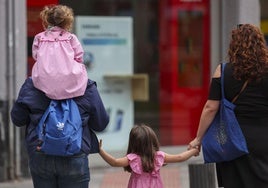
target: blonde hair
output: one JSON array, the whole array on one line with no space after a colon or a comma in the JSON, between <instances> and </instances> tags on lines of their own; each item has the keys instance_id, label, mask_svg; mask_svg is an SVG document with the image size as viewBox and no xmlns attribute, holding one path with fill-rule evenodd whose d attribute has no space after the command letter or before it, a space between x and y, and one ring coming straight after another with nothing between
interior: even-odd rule
<instances>
[{"instance_id":1,"label":"blonde hair","mask_svg":"<svg viewBox=\"0 0 268 188\"><path fill-rule=\"evenodd\" d=\"M44 29L46 29L50 26L57 26L65 30L69 31L72 29L74 18L73 9L64 5L51 5L49 6L45 6L41 12L40 13L40 18L41 18Z\"/></svg>"}]
</instances>

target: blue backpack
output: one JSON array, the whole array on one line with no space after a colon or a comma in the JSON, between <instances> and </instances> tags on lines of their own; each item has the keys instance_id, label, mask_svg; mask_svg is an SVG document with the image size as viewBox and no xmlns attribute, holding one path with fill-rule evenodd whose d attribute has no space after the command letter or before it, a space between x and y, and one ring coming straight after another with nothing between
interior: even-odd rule
<instances>
[{"instance_id":1,"label":"blue backpack","mask_svg":"<svg viewBox=\"0 0 268 188\"><path fill-rule=\"evenodd\" d=\"M65 100L51 100L49 105L42 117L36 129L40 143L40 150L46 154L50 155L63 156L70 156L80 152L82 139L82 122L78 107L73 99L69 99Z\"/></svg>"}]
</instances>

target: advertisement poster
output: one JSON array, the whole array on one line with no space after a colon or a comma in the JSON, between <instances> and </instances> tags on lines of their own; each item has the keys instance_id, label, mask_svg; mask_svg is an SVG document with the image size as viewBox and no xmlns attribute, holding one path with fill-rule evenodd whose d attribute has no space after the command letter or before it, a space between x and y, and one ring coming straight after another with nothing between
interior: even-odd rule
<instances>
[{"instance_id":1,"label":"advertisement poster","mask_svg":"<svg viewBox=\"0 0 268 188\"><path fill-rule=\"evenodd\" d=\"M89 79L96 81L99 93L110 116L110 123L103 133L97 133L98 138L103 140L103 147L108 150L125 150L128 144L128 138L130 129L133 127L134 121L133 101L131 94L131 79L108 79L104 76L111 75L133 75L133 33L132 18L128 17L114 17L76 16L75 32L82 45L85 52L84 59L88 72Z\"/></svg>"}]
</instances>

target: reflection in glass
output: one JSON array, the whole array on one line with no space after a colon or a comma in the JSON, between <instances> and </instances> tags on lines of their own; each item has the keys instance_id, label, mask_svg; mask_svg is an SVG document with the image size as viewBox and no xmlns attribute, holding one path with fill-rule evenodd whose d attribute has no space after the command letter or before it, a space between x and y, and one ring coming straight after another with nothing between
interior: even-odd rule
<instances>
[{"instance_id":1,"label":"reflection in glass","mask_svg":"<svg viewBox=\"0 0 268 188\"><path fill-rule=\"evenodd\" d=\"M201 87L203 83L202 77L203 65L202 67L203 61L203 51L202 47L203 39L203 13L197 10L193 11L187 10L180 10L178 13L179 22L178 20L178 45L179 43L178 50L178 87Z\"/></svg>"}]
</instances>

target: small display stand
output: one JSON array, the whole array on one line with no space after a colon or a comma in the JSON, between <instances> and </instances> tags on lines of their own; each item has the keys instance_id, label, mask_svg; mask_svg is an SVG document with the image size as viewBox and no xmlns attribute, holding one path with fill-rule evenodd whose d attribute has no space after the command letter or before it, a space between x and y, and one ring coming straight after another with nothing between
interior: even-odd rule
<instances>
[{"instance_id":1,"label":"small display stand","mask_svg":"<svg viewBox=\"0 0 268 188\"><path fill-rule=\"evenodd\" d=\"M125 75L115 75L109 74L111 75L104 75L104 79L109 80L115 80L113 81L122 80L130 80L131 84L131 92L132 100L135 101L148 101L149 97L148 75L147 74L143 74Z\"/></svg>"}]
</instances>

